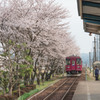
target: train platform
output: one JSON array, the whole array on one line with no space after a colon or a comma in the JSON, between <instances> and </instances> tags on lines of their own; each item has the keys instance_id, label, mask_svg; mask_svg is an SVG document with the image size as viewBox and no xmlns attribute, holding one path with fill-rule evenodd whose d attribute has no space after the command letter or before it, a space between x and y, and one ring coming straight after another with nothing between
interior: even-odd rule
<instances>
[{"instance_id":1,"label":"train platform","mask_svg":"<svg viewBox=\"0 0 100 100\"><path fill-rule=\"evenodd\" d=\"M72 100L100 100L100 81L80 81L77 87L73 97Z\"/></svg>"}]
</instances>

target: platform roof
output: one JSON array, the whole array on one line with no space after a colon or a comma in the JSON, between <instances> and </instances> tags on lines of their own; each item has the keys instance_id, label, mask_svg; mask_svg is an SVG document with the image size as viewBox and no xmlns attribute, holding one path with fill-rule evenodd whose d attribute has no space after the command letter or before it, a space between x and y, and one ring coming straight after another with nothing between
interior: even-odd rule
<instances>
[{"instance_id":1,"label":"platform roof","mask_svg":"<svg viewBox=\"0 0 100 100\"><path fill-rule=\"evenodd\" d=\"M84 21L84 24L83 22L85 32L89 32L93 33L98 34L100 35L100 25L99 24L91 23L88 21Z\"/></svg>"},{"instance_id":2,"label":"platform roof","mask_svg":"<svg viewBox=\"0 0 100 100\"><path fill-rule=\"evenodd\" d=\"M98 34L100 35L100 0L77 0L78 8L79 17L80 15L83 20L84 28L85 32L93 33Z\"/></svg>"},{"instance_id":3,"label":"platform roof","mask_svg":"<svg viewBox=\"0 0 100 100\"><path fill-rule=\"evenodd\" d=\"M79 17L80 15L82 19L84 19L83 15L86 14L95 15L100 16L100 12L99 14L100 10L100 0L77 0L77 3L78 7L77 5L78 9Z\"/></svg>"}]
</instances>

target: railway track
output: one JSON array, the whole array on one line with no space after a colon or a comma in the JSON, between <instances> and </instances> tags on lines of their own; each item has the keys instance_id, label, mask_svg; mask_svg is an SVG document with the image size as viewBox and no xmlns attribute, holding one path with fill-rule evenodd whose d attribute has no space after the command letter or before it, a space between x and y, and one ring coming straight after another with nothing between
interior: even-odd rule
<instances>
[{"instance_id":1,"label":"railway track","mask_svg":"<svg viewBox=\"0 0 100 100\"><path fill-rule=\"evenodd\" d=\"M41 92L36 94L37 95L34 95L27 99L28 100L42 100L48 95L55 90L58 86L62 84L62 82L66 81L66 77L60 80L56 83L51 86L50 86Z\"/></svg>"},{"instance_id":2,"label":"railway track","mask_svg":"<svg viewBox=\"0 0 100 100\"><path fill-rule=\"evenodd\" d=\"M77 80L77 77L69 78L64 82L57 88L52 93L45 97L43 100L67 100L66 98L68 98L68 95L71 89L74 85ZM69 99L68 100L69 100Z\"/></svg>"},{"instance_id":3,"label":"railway track","mask_svg":"<svg viewBox=\"0 0 100 100\"><path fill-rule=\"evenodd\" d=\"M73 77L69 77L63 80L62 79L62 83L61 81L59 85L58 83L55 87L52 87L41 93L44 93L42 94L39 96L40 95L35 96L30 99L27 100L71 100L73 99L69 99L73 96L71 94L75 93L73 92L73 88L75 92L76 87L75 89L74 87L77 82L78 85L78 81L79 75L78 77L74 76Z\"/></svg>"},{"instance_id":4,"label":"railway track","mask_svg":"<svg viewBox=\"0 0 100 100\"><path fill-rule=\"evenodd\" d=\"M56 83L47 88L39 93L37 93L37 94L32 96L27 99L28 100L72 100L73 96L79 81L85 81L85 69L83 69L82 74L77 76L78 75L74 75L66 77L60 80Z\"/></svg>"}]
</instances>

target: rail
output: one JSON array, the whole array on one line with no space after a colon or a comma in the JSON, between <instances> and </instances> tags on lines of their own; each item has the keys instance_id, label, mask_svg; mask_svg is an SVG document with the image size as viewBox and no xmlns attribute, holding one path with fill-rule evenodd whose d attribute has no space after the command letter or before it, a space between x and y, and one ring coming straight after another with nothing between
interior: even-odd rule
<instances>
[{"instance_id":1,"label":"rail","mask_svg":"<svg viewBox=\"0 0 100 100\"><path fill-rule=\"evenodd\" d=\"M72 87L75 83L77 81L77 77L68 89L64 95L61 100L64 100L67 94L68 94Z\"/></svg>"},{"instance_id":2,"label":"rail","mask_svg":"<svg viewBox=\"0 0 100 100\"><path fill-rule=\"evenodd\" d=\"M77 79L77 77L73 77L75 78L69 78L65 81L57 88L47 96L42 100L49 100L50 97L52 97L52 95L58 91L59 91L59 89L65 85L68 87L67 92L65 92L63 96L60 100L64 100L65 96L67 95L71 88L73 86ZM69 84L65 84L68 82L70 81L70 83ZM70 86L68 85L71 84ZM52 98L52 100L53 100L53 99Z\"/></svg>"},{"instance_id":3,"label":"rail","mask_svg":"<svg viewBox=\"0 0 100 100\"><path fill-rule=\"evenodd\" d=\"M44 100L46 100L54 93L67 82L69 79L68 79L65 81L57 88L50 94L43 99Z\"/></svg>"}]
</instances>

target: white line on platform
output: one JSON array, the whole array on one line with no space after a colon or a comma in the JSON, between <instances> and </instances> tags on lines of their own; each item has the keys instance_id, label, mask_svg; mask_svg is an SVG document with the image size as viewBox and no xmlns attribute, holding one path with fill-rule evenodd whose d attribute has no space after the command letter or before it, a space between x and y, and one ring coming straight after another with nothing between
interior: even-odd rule
<instances>
[{"instance_id":1,"label":"white line on platform","mask_svg":"<svg viewBox=\"0 0 100 100\"><path fill-rule=\"evenodd\" d=\"M88 83L87 84L87 99L90 100L91 100L91 96L90 95Z\"/></svg>"}]
</instances>

